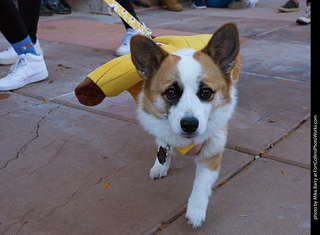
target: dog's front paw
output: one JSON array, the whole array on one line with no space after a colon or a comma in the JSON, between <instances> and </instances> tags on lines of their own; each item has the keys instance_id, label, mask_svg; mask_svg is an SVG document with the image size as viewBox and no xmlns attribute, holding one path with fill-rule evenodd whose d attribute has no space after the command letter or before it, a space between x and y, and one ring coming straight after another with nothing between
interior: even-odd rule
<instances>
[{"instance_id":1,"label":"dog's front paw","mask_svg":"<svg viewBox=\"0 0 320 235\"><path fill-rule=\"evenodd\" d=\"M187 211L186 213L186 217L188 220L188 224L189 224L194 228L196 228L201 227L201 226L205 220L206 216L206 208L204 209L197 206L192 206L188 205Z\"/></svg>"},{"instance_id":2,"label":"dog's front paw","mask_svg":"<svg viewBox=\"0 0 320 235\"><path fill-rule=\"evenodd\" d=\"M157 179L159 179L166 176L169 168L170 166L171 158L168 154L166 161L165 160L164 164L160 164L160 163L157 157L154 164L154 165L150 170L150 177L152 180Z\"/></svg>"},{"instance_id":3,"label":"dog's front paw","mask_svg":"<svg viewBox=\"0 0 320 235\"><path fill-rule=\"evenodd\" d=\"M168 168L164 165L158 164L154 164L154 165L150 170L150 177L152 180L157 179L159 179L166 176L168 171Z\"/></svg>"},{"instance_id":4,"label":"dog's front paw","mask_svg":"<svg viewBox=\"0 0 320 235\"><path fill-rule=\"evenodd\" d=\"M188 204L186 214L186 218L188 219L188 223L194 228L202 227L201 226L202 224L205 220L206 216L206 212L208 204L208 197L206 196L201 195L201 194L197 196L196 194L192 193L188 201Z\"/></svg>"}]
</instances>

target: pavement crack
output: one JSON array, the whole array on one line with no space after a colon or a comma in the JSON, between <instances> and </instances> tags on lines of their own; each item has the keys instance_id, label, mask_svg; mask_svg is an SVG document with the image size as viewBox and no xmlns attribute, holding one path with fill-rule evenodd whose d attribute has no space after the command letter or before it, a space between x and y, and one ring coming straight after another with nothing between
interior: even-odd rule
<instances>
[{"instance_id":1,"label":"pavement crack","mask_svg":"<svg viewBox=\"0 0 320 235\"><path fill-rule=\"evenodd\" d=\"M271 149L288 137L288 136L292 134L304 124L310 117L310 115L309 115L303 119L303 120L299 122L299 124L292 129L291 130L280 137L272 142L267 148L259 153L259 157L264 157L265 154Z\"/></svg>"},{"instance_id":2,"label":"pavement crack","mask_svg":"<svg viewBox=\"0 0 320 235\"><path fill-rule=\"evenodd\" d=\"M52 209L46 216L45 214L45 218L49 218L51 216L58 210L61 208L65 207L70 201L71 200L75 197L76 194L84 188L87 184L85 182L84 184L74 191L71 195L66 197L65 201L61 203L62 204L56 206L53 208Z\"/></svg>"},{"instance_id":3,"label":"pavement crack","mask_svg":"<svg viewBox=\"0 0 320 235\"><path fill-rule=\"evenodd\" d=\"M35 129L35 135L26 142L19 150L14 158L8 160L4 165L5 166L0 167L0 171L1 170L5 168L9 165L9 163L15 160L16 160L21 157L22 153L26 151L27 147L40 136L39 134L40 128L40 124L43 120L49 116L52 111L59 108L61 106L58 106L51 109L43 116L41 118L37 123L34 129Z\"/></svg>"},{"instance_id":4,"label":"pavement crack","mask_svg":"<svg viewBox=\"0 0 320 235\"><path fill-rule=\"evenodd\" d=\"M96 185L102 182L103 179L106 179L110 176L106 175L108 176L101 177L94 185Z\"/></svg>"},{"instance_id":5,"label":"pavement crack","mask_svg":"<svg viewBox=\"0 0 320 235\"><path fill-rule=\"evenodd\" d=\"M28 223L28 219L27 219L30 215L31 214L34 212L35 208L35 206L34 206L28 210L25 214L21 216L21 218L14 222L8 225L7 226L2 232L2 234L5 234L13 227L20 224L20 225L15 231L13 234L14 235L18 233L22 228L22 227Z\"/></svg>"}]
</instances>

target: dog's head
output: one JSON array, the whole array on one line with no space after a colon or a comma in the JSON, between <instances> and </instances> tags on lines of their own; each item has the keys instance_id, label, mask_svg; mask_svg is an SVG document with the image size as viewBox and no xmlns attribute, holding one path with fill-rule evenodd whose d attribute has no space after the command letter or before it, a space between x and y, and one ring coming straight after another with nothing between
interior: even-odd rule
<instances>
[{"instance_id":1,"label":"dog's head","mask_svg":"<svg viewBox=\"0 0 320 235\"><path fill-rule=\"evenodd\" d=\"M226 24L216 31L206 47L199 51L195 51L192 49L184 49L171 54L162 49L153 41L143 36L134 36L131 40L131 52L132 60L139 74L144 81L143 91L140 100L139 109L142 114L140 120L145 127L153 134L159 137L170 139L172 135L182 139L193 139L202 136L209 136L210 132L223 127L231 116L235 103L235 94L234 87L236 83L240 72L239 39L238 31L235 24Z\"/></svg>"}]
</instances>

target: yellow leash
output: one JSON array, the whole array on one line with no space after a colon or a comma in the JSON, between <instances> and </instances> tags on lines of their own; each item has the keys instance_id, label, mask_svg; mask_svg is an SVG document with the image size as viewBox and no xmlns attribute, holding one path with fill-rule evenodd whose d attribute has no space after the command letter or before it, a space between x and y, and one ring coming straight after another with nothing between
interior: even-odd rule
<instances>
[{"instance_id":1,"label":"yellow leash","mask_svg":"<svg viewBox=\"0 0 320 235\"><path fill-rule=\"evenodd\" d=\"M115 0L104 0L112 10L116 12L125 22L137 32L140 34L148 37L151 38L152 32L149 28L146 27L142 24L125 9Z\"/></svg>"}]
</instances>

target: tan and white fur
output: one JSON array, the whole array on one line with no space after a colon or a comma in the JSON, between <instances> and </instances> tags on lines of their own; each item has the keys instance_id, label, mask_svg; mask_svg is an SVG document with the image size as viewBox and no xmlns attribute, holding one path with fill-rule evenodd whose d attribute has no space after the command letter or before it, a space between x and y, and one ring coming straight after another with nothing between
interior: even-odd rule
<instances>
[{"instance_id":1,"label":"tan and white fur","mask_svg":"<svg viewBox=\"0 0 320 235\"><path fill-rule=\"evenodd\" d=\"M236 87L241 67L241 59L239 53L239 37L237 28L235 24L229 23L217 30L206 47L198 52L190 48L177 51L171 54L162 49L151 40L143 36L134 36L131 41L131 52L132 60L139 74L144 81L138 104L138 119L146 130L156 137L156 141L159 147L171 146L166 161L162 166L157 158L150 172L151 179L161 178L167 175L170 164L173 147L183 147L192 144L204 144L201 150L195 157L196 173L192 191L188 201L186 216L189 224L195 228L200 227L205 220L207 208L212 187L218 178L221 159L227 139L227 123L234 111L236 104Z\"/></svg>"}]
</instances>

